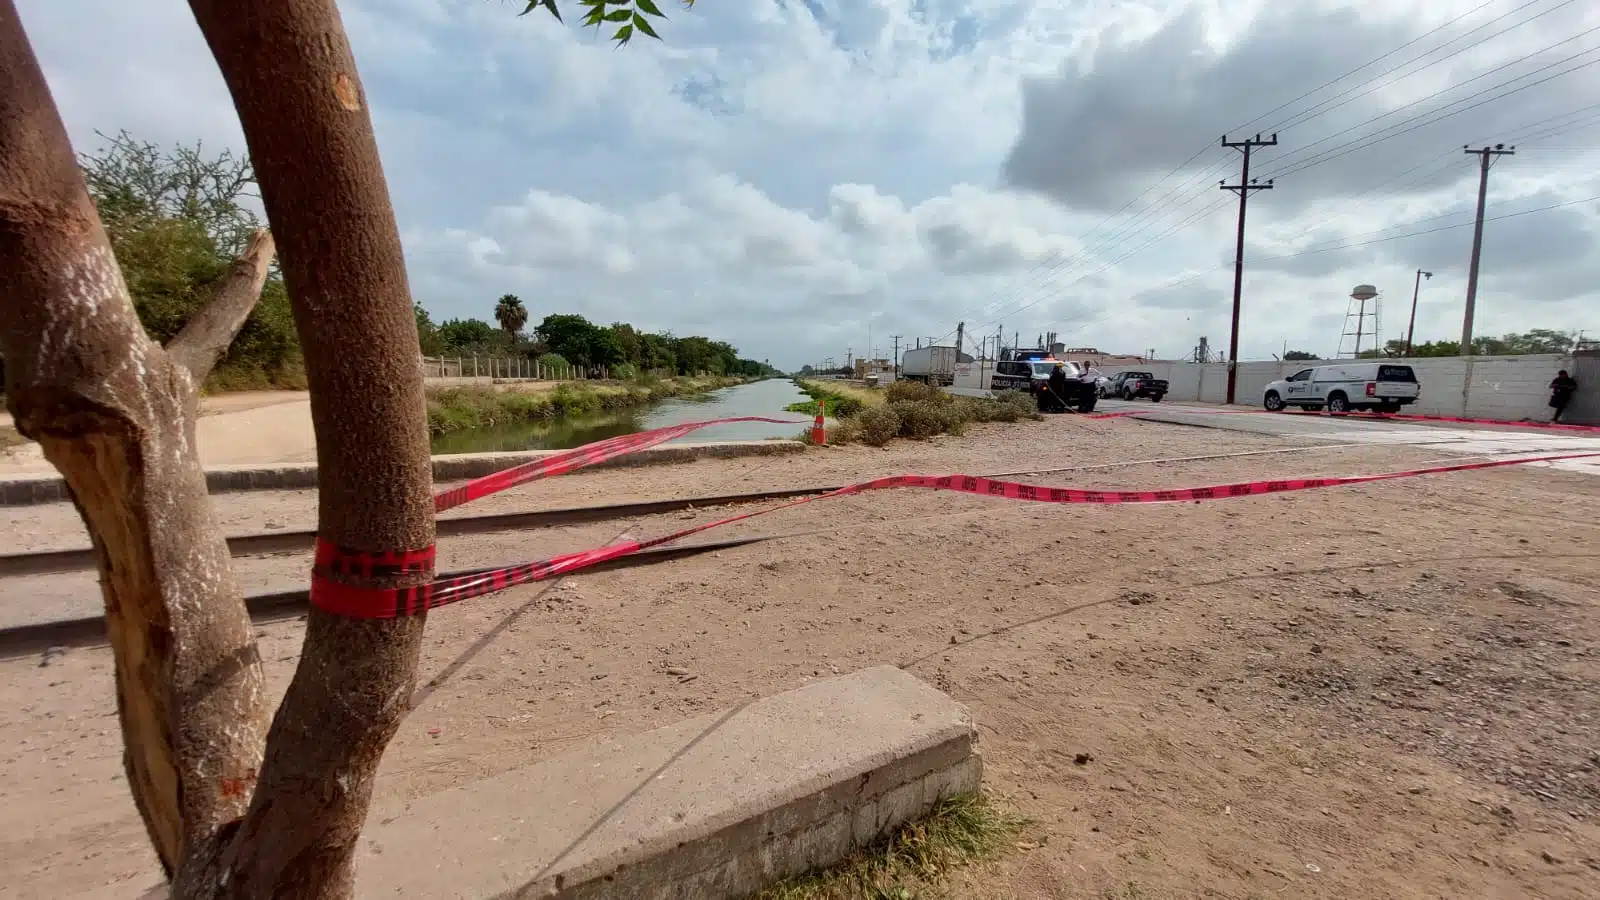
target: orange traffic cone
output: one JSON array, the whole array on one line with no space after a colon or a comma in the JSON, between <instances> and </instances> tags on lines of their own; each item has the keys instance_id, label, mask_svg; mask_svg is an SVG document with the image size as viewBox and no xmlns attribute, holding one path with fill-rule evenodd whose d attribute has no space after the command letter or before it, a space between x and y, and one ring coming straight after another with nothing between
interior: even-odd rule
<instances>
[{"instance_id":1,"label":"orange traffic cone","mask_svg":"<svg viewBox=\"0 0 1600 900\"><path fill-rule=\"evenodd\" d=\"M826 434L824 424L824 415L825 405L823 401L819 399L817 413L810 434L811 444L819 446L826 446Z\"/></svg>"}]
</instances>

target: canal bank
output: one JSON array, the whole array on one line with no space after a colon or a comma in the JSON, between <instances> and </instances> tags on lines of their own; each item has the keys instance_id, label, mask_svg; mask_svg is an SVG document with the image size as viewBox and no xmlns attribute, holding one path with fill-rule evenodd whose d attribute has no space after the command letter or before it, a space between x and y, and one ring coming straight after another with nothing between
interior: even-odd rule
<instances>
[{"instance_id":1,"label":"canal bank","mask_svg":"<svg viewBox=\"0 0 1600 900\"><path fill-rule=\"evenodd\" d=\"M485 428L458 429L434 436L431 449L438 455L568 449L596 441L683 423L743 416L794 417L795 424L738 423L708 427L680 439L675 443L782 440L797 439L809 423L783 409L787 406L806 397L789 379L771 379L717 389L692 396L665 399L635 407L552 417Z\"/></svg>"}]
</instances>

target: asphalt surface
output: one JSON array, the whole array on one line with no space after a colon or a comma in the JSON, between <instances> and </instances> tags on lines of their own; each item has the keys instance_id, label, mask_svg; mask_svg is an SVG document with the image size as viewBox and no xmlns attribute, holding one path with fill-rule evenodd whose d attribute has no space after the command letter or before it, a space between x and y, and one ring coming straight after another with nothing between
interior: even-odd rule
<instances>
[{"instance_id":1,"label":"asphalt surface","mask_svg":"<svg viewBox=\"0 0 1600 900\"><path fill-rule=\"evenodd\" d=\"M1267 413L1249 408L1106 400L1099 403L1095 412L1137 411L1141 420L1170 424L1329 442L1427 446L1448 454L1459 454L1466 457L1511 458L1567 453L1600 452L1600 435L1516 426L1484 426L1332 417L1327 415L1296 413ZM1540 465L1600 476L1600 456Z\"/></svg>"}]
</instances>

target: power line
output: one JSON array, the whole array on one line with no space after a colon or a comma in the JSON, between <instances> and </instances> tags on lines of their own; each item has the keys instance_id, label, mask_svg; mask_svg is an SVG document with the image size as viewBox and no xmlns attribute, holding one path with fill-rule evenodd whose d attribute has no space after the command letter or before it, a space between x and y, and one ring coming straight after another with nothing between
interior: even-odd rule
<instances>
[{"instance_id":1,"label":"power line","mask_svg":"<svg viewBox=\"0 0 1600 900\"><path fill-rule=\"evenodd\" d=\"M1242 132L1263 119L1311 96L1362 70L1370 67L1494 4L1499 0L1488 0L1478 6L1395 48L1380 56L1344 73L1253 119L1229 130L1233 132ZM1268 131L1281 131L1284 127L1280 124ZM1522 8L1533 5L1540 0L1530 0Z\"/></svg>"},{"instance_id":2,"label":"power line","mask_svg":"<svg viewBox=\"0 0 1600 900\"><path fill-rule=\"evenodd\" d=\"M1567 74L1600 63L1600 58L1574 66L1565 70L1426 121L1419 121L1458 104L1471 100L1553 67L1595 52L1600 48L1593 48L1573 55L1502 83L1495 85L1436 109L1425 112L1366 135L1361 136L1270 174L1274 177L1283 177L1321 165L1360 149L1373 146L1423 127L1451 118L1491 102L1497 101ZM1357 125L1336 134L1343 134L1363 126ZM1391 111L1362 124L1387 116ZM1377 137L1387 131L1394 133Z\"/></svg>"},{"instance_id":3,"label":"power line","mask_svg":"<svg viewBox=\"0 0 1600 900\"><path fill-rule=\"evenodd\" d=\"M1456 50L1415 70L1358 94L1310 115L1305 115L1333 100L1345 97L1351 93L1434 53L1497 22L1521 12L1541 1L1530 0L1522 5L1409 60L1348 89L1297 115L1304 118L1293 116L1276 126L1272 130L1284 130L1318 117L1396 82L1420 73L1558 10L1577 1L1566 0L1552 7Z\"/></svg>"},{"instance_id":4,"label":"power line","mask_svg":"<svg viewBox=\"0 0 1600 900\"><path fill-rule=\"evenodd\" d=\"M1353 249L1472 226L1476 222L1463 222L1400 234L1343 244L1335 246L1304 250L1286 254L1256 258L1257 262L1279 261L1323 253ZM1600 195L1588 197L1485 218L1485 222L1499 221L1578 205L1591 202L1600 201Z\"/></svg>"},{"instance_id":5,"label":"power line","mask_svg":"<svg viewBox=\"0 0 1600 900\"><path fill-rule=\"evenodd\" d=\"M1098 251L1122 238L1131 238L1152 228L1192 204L1194 197L1186 203L1178 202L1186 192L1193 190L1193 183L1205 177L1204 171L1197 177L1191 177L1163 194L1156 203L1150 205L1105 236L1091 243L1087 242L1088 238L1102 231L1117 218L1189 166L1209 148L1203 147L1100 222L1079 240L1083 243L1077 251L1067 255L1066 251L1058 251L1036 264L1016 282L1016 289L1012 296L1013 301L1031 289L1019 282L1032 280L1036 286L1042 286L1046 292L1052 293L1060 289L1051 284L1064 272L1069 273L1088 262ZM1531 8L1539 0L1530 0L1510 12L1496 17L1446 42L1385 71L1338 95L1290 117L1291 124L1304 124L1337 106L1322 110L1332 100L1337 100L1360 88L1462 40L1498 22ZM1253 122L1293 105L1361 70L1381 62L1480 11L1492 3L1485 3L1381 55L1373 60L1321 85L1258 117ZM1584 67L1578 66L1490 98L1482 102L1446 115L1436 115L1442 110L1436 109L1410 118L1381 130L1375 134L1412 126L1372 141L1368 145L1447 119L1454 115L1513 94ZM1462 85L1497 72L1596 30L1589 31L1553 44L1456 85L1371 118L1353 127L1360 128L1438 96L1446 91L1459 89ZM1570 4L1576 0L1566 0L1562 3L1476 41L1401 77L1406 77L1450 59L1472 48ZM1353 151L1358 141L1351 141L1272 173L1270 177L1302 171ZM1447 105L1443 109L1471 100L1585 54L1581 53L1502 83ZM1175 228L1169 228L1159 234L1156 239L1172 233L1213 210L1205 209L1195 216L1191 216ZM1074 280L1071 284L1076 284L1116 263L1115 261L1098 266L1092 271ZM1353 130L1346 129L1314 142L1320 144ZM1031 308L1042 299L1020 305L1006 314ZM1029 277L1041 271L1052 258L1058 260L1035 279ZM991 302L984 312L991 312L1006 301ZM1419 167L1414 167L1389 180L1398 180ZM1153 243L1153 239L1140 245L1135 252ZM1291 154L1302 153L1308 148L1298 148ZM1128 253L1122 255L1119 260L1132 255Z\"/></svg>"}]
</instances>

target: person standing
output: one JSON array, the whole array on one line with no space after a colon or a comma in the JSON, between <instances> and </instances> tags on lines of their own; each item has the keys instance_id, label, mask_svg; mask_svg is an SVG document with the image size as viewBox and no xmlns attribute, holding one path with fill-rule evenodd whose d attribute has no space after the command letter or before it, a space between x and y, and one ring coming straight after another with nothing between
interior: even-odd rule
<instances>
[{"instance_id":1,"label":"person standing","mask_svg":"<svg viewBox=\"0 0 1600 900\"><path fill-rule=\"evenodd\" d=\"M1577 389L1577 381L1565 370L1560 370L1550 384L1551 396L1548 405L1554 409L1552 422L1559 422L1563 412L1570 402Z\"/></svg>"}]
</instances>

